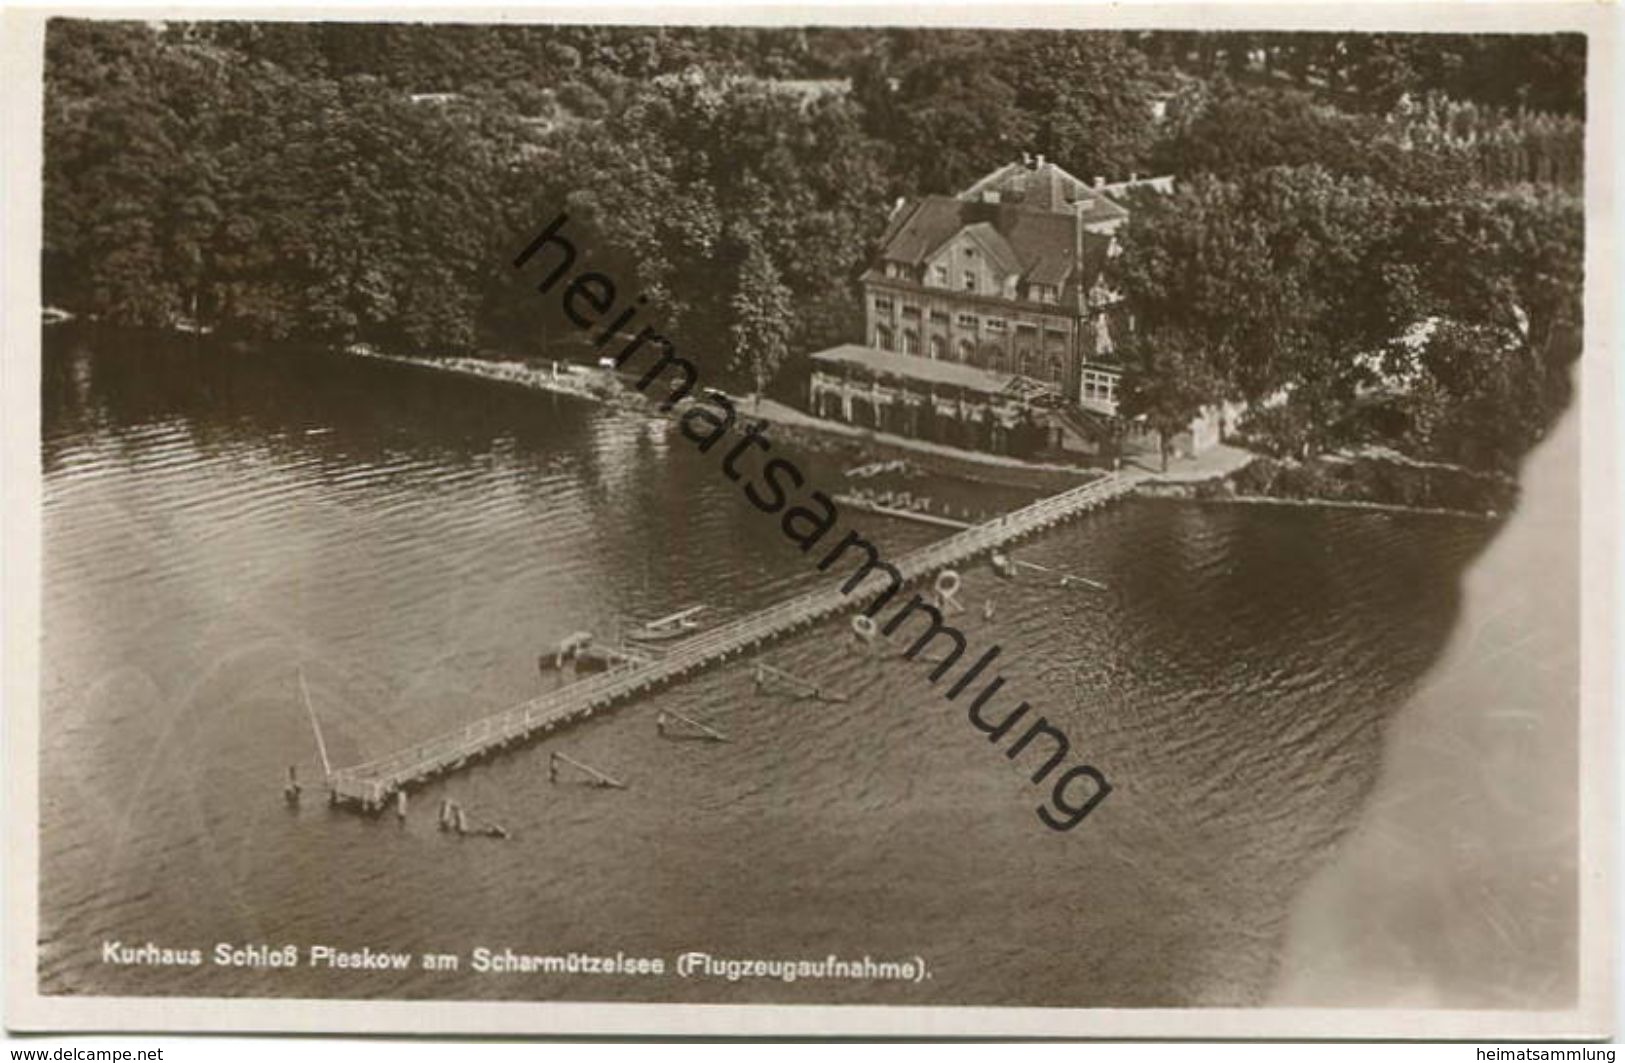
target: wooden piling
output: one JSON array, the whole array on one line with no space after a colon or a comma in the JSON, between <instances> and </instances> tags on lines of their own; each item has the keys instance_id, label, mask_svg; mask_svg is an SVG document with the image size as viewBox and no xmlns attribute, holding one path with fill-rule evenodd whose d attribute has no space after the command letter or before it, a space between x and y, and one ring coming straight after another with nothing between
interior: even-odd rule
<instances>
[{"instance_id":1,"label":"wooden piling","mask_svg":"<svg viewBox=\"0 0 1625 1063\"><path fill-rule=\"evenodd\" d=\"M302 667L297 670L302 696L314 733L325 776L332 777L333 771L324 738L310 698Z\"/></svg>"},{"instance_id":2,"label":"wooden piling","mask_svg":"<svg viewBox=\"0 0 1625 1063\"><path fill-rule=\"evenodd\" d=\"M592 767L565 754L554 751L549 755L549 779L553 782L557 781L557 764L561 762L589 775L592 785L608 788L627 789L626 784Z\"/></svg>"},{"instance_id":3,"label":"wooden piling","mask_svg":"<svg viewBox=\"0 0 1625 1063\"><path fill-rule=\"evenodd\" d=\"M758 662L754 670L756 686L759 691L766 689L769 680L774 679L798 689L803 697L813 697L821 701L832 702L844 702L848 700L846 695L832 691L826 692L819 684L763 662Z\"/></svg>"},{"instance_id":4,"label":"wooden piling","mask_svg":"<svg viewBox=\"0 0 1625 1063\"><path fill-rule=\"evenodd\" d=\"M706 723L672 710L664 710L661 715L678 721L700 732L696 737L715 742L726 742L730 739L717 729ZM662 735L666 733L663 721L660 721Z\"/></svg>"}]
</instances>

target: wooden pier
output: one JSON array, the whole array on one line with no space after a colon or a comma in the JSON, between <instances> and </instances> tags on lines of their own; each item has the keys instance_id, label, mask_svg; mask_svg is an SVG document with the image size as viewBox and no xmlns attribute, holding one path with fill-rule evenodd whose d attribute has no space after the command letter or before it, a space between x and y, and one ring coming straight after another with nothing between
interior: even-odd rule
<instances>
[{"instance_id":1,"label":"wooden pier","mask_svg":"<svg viewBox=\"0 0 1625 1063\"><path fill-rule=\"evenodd\" d=\"M871 575L849 595L840 590L852 570L844 565L830 574L833 583L668 645L668 652L657 658L618 666L382 758L328 772L328 782L333 801L368 811L381 811L395 794L457 770L481 758L541 736L778 638L869 602L889 584ZM1134 489L1146 474L1119 473L1061 492L891 560L907 585L1082 514Z\"/></svg>"}]
</instances>

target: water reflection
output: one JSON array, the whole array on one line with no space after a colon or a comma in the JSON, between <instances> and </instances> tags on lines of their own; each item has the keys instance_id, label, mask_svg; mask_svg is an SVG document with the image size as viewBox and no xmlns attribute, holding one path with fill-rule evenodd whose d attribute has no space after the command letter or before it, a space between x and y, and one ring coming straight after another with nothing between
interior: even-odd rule
<instances>
[{"instance_id":1,"label":"water reflection","mask_svg":"<svg viewBox=\"0 0 1625 1063\"><path fill-rule=\"evenodd\" d=\"M632 783L626 792L549 784L543 754L516 752L422 792L406 825L281 805L284 767L319 775L295 677L303 667L338 762L376 755L511 704L537 690L536 653L575 629L601 630L705 601L717 621L780 599L812 581L812 568L715 468L642 418L577 402L306 352L51 329L44 363L45 553L42 804L42 980L51 992L1107 1005L1258 1002L1268 990L1291 899L1354 820L1378 769L1382 724L1436 655L1455 618L1457 577L1489 534L1480 524L1347 512L1128 502L1020 548L1038 564L1105 575L1105 594L965 573L973 634L1004 646L1010 685L1078 739L1118 789L1078 831L1059 836L1037 822L1033 787L908 665L882 665L850 653L837 621L775 646L766 659L855 695L847 705L812 705L755 695L746 665L725 666L559 736L557 746ZM654 955L699 947L718 955L925 955L935 975L927 985L772 984L381 973L120 970L97 960L105 936L183 945L267 940L428 950L609 948ZM513 831L510 843L458 842L435 831L431 809L444 796L488 813ZM662 707L718 721L729 745L668 742L653 730ZM934 539L935 530L880 521L869 525L888 554ZM839 479L829 459L797 457L815 483Z\"/></svg>"}]
</instances>

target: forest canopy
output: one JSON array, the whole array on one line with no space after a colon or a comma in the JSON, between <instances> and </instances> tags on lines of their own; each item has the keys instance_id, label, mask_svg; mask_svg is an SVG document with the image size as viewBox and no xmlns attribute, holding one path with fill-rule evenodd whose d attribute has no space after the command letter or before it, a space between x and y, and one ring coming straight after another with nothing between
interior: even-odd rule
<instances>
[{"instance_id":1,"label":"forest canopy","mask_svg":"<svg viewBox=\"0 0 1625 1063\"><path fill-rule=\"evenodd\" d=\"M806 353L859 335L858 281L897 197L951 191L1024 153L1043 154L1083 178L1172 173L1176 192L1134 203L1114 278L1138 327L1124 344L1126 413L1170 424L1218 394L1268 408L1253 424L1267 445L1315 450L1391 418L1387 432L1422 450L1504 465L1561 409L1580 332L1585 42L1581 36L1192 33L210 22L146 23L54 19L47 32L43 283L47 302L118 324L164 327L190 322L229 336L375 345L408 353L541 353L568 330L503 267L537 227L563 209L601 267L640 286L674 337L724 383L795 388ZM1373 410L1372 386L1384 379L1410 382L1390 408Z\"/></svg>"}]
</instances>

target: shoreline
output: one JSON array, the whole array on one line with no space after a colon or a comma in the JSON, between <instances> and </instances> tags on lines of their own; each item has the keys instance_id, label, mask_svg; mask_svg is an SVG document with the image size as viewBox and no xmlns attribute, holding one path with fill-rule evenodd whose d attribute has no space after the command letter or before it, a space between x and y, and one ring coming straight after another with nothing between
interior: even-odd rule
<instances>
[{"instance_id":1,"label":"shoreline","mask_svg":"<svg viewBox=\"0 0 1625 1063\"><path fill-rule=\"evenodd\" d=\"M733 431L741 432L747 420L767 421L776 437L819 452L850 450L869 459L904 458L926 471L959 479L1055 491L1105 477L1109 469L1038 462L956 448L824 420L771 398L755 399L725 393L741 416ZM516 360L491 360L460 356L413 357L354 347L334 348L340 355L386 362L594 402L644 416L653 421L676 423L695 400L689 397L677 403L669 413L661 413L617 375L607 370L550 360L547 370Z\"/></svg>"},{"instance_id":2,"label":"shoreline","mask_svg":"<svg viewBox=\"0 0 1625 1063\"><path fill-rule=\"evenodd\" d=\"M1579 988L1579 840L1576 836L1580 725L1576 545L1579 529L1580 412L1573 408L1524 466L1528 498L1461 577L1461 605L1450 642L1385 727L1379 776L1356 819L1293 901L1270 1005L1289 1007L1388 1007L1558 1009L1575 1007Z\"/></svg>"},{"instance_id":3,"label":"shoreline","mask_svg":"<svg viewBox=\"0 0 1625 1063\"><path fill-rule=\"evenodd\" d=\"M1195 458L1176 459L1167 471L1151 471L1132 496L1154 500L1355 509L1487 521L1504 520L1516 507L1518 480L1496 473L1431 462L1382 448L1366 448L1344 455L1326 455L1310 463L1286 462L1223 443ZM767 421L779 438L814 452L836 454L846 451L853 460L905 459L925 472L955 479L1054 492L1111 474L1108 468L1031 461L961 449L822 419L774 399L727 395L741 415L735 433L749 420ZM658 421L676 422L695 400L688 397L663 414L619 375L606 369L549 359L545 368L519 359L492 359L463 355L404 355L353 344L324 348L331 354L380 362L592 402ZM1378 496L1414 493L1421 482L1420 494L1432 496L1438 486L1481 505L1427 505ZM1334 479L1337 473L1372 473L1372 482ZM1348 492L1347 498L1307 492L1327 486ZM161 331L187 336L195 331L177 325ZM1124 468L1139 464L1127 457Z\"/></svg>"},{"instance_id":4,"label":"shoreline","mask_svg":"<svg viewBox=\"0 0 1625 1063\"><path fill-rule=\"evenodd\" d=\"M1502 519L1503 515L1494 511L1484 511L1415 506L1400 504L1352 500L1278 497L1262 495L1235 495L1215 494L1208 496L1194 495L1187 492L1172 492L1165 489L1167 485L1151 483L1144 485L1135 492L1135 496L1146 500L1231 505L1260 505L1311 508L1355 509L1379 513L1406 514L1464 519L1483 522L1494 522Z\"/></svg>"},{"instance_id":5,"label":"shoreline","mask_svg":"<svg viewBox=\"0 0 1625 1063\"><path fill-rule=\"evenodd\" d=\"M1495 474L1424 461L1389 451L1326 456L1306 464L1283 462L1224 444L1196 458L1179 460L1167 472L1154 472L1135 492L1135 497L1234 504L1343 508L1499 522L1516 506L1517 482ZM902 457L931 473L959 479L1053 491L1110 474L1108 469L1038 462L960 449L824 420L778 401L728 395L741 415L767 422L779 438L817 452L851 451L854 458L880 459ZM644 397L611 371L551 360L546 369L515 360L492 360L461 356L411 357L352 346L339 353L600 403L656 419L675 421L693 400L680 401L668 415L655 412ZM1430 505L1408 499L1442 496L1458 504Z\"/></svg>"},{"instance_id":6,"label":"shoreline","mask_svg":"<svg viewBox=\"0 0 1625 1063\"><path fill-rule=\"evenodd\" d=\"M1249 460L1221 474L1200 479L1186 476L1150 479L1136 493L1145 498L1217 503L1362 509L1374 512L1406 513L1494 522L1502 521L1518 509L1519 489L1517 480L1490 473L1378 454L1330 454L1305 462L1287 462L1252 453Z\"/></svg>"}]
</instances>

